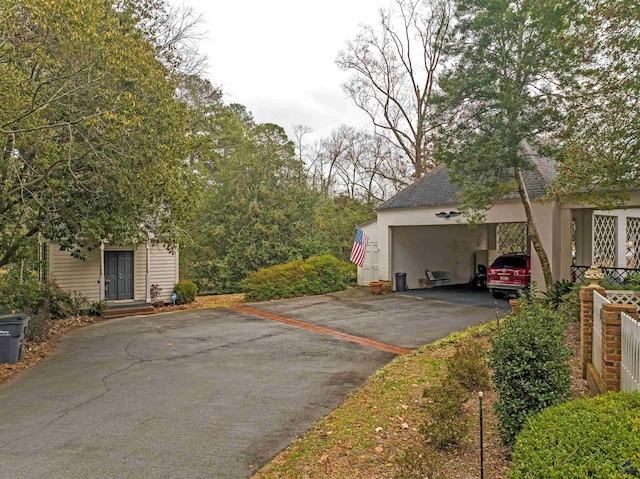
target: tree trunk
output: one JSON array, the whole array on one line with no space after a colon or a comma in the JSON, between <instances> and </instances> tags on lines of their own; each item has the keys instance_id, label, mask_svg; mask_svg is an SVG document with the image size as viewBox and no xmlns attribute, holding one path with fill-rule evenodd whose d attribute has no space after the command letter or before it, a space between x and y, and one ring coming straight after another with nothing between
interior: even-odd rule
<instances>
[{"instance_id":1,"label":"tree trunk","mask_svg":"<svg viewBox=\"0 0 640 479\"><path fill-rule=\"evenodd\" d=\"M531 204L522 175L521 171L519 167L514 167L514 174L518 187L518 191L525 210L530 237L534 248L539 258L544 276L545 286L546 291L550 291L553 284L553 279L549 260L543 245L532 215Z\"/></svg>"}]
</instances>

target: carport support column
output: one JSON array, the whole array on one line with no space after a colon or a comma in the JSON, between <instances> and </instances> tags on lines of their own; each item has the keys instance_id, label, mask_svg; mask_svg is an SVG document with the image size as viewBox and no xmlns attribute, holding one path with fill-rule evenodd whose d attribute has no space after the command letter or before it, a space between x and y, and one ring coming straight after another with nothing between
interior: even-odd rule
<instances>
[{"instance_id":1,"label":"carport support column","mask_svg":"<svg viewBox=\"0 0 640 479\"><path fill-rule=\"evenodd\" d=\"M146 297L145 299L146 303L151 303L151 292L150 267L151 247L149 239L146 244L146 260L145 283Z\"/></svg>"},{"instance_id":2,"label":"carport support column","mask_svg":"<svg viewBox=\"0 0 640 479\"><path fill-rule=\"evenodd\" d=\"M554 256L558 255L559 270L555 276L568 281L571 277L572 253L572 213L570 209L560 209L560 222L559 226L560 230L560 243L558 252L554 252Z\"/></svg>"},{"instance_id":3,"label":"carport support column","mask_svg":"<svg viewBox=\"0 0 640 479\"><path fill-rule=\"evenodd\" d=\"M101 302L105 300L105 275L104 252L105 246L104 241L100 241L100 267L99 290L99 299Z\"/></svg>"}]
</instances>

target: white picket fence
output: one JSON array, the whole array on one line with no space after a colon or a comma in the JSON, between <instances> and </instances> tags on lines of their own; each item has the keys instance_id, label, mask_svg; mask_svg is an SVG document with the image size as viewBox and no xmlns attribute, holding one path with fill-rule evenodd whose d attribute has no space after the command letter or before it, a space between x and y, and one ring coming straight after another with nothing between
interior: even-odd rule
<instances>
[{"instance_id":1,"label":"white picket fence","mask_svg":"<svg viewBox=\"0 0 640 479\"><path fill-rule=\"evenodd\" d=\"M596 291L594 292L593 311L593 325L592 358L592 363L601 378L602 376L602 330L601 315L602 305L606 303L611 303L611 301Z\"/></svg>"},{"instance_id":2,"label":"white picket fence","mask_svg":"<svg viewBox=\"0 0 640 479\"><path fill-rule=\"evenodd\" d=\"M640 390L640 322L625 313L621 313L621 350L621 373L620 382L622 391L636 391Z\"/></svg>"}]
</instances>

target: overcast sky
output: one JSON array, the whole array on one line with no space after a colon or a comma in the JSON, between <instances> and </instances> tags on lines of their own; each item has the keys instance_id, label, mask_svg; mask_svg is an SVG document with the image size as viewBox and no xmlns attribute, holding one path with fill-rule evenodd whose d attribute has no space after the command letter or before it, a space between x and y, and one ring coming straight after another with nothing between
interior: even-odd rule
<instances>
[{"instance_id":1,"label":"overcast sky","mask_svg":"<svg viewBox=\"0 0 640 479\"><path fill-rule=\"evenodd\" d=\"M357 34L360 24L376 24L378 17L378 10L381 5L388 4L390 0L325 0L321 2L310 2L298 0L250 0L222 1L200 0L171 0L176 5L184 4L202 15L207 38L200 46L208 58L207 77L225 93L226 102L242 103L253 113L256 121L276 123L285 128L293 140L291 125L296 124L309 125L314 131L312 139L327 136L331 130L343 124L369 127L368 118L347 99L340 86L348 76L335 65L336 57L345 44Z\"/></svg>"}]
</instances>

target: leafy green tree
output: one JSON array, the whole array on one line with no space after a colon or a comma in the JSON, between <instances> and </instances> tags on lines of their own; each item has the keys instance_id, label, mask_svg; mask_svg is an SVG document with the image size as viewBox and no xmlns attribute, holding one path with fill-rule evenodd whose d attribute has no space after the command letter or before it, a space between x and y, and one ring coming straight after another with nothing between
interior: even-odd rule
<instances>
[{"instance_id":1,"label":"leafy green tree","mask_svg":"<svg viewBox=\"0 0 640 479\"><path fill-rule=\"evenodd\" d=\"M281 127L273 124L256 124L249 113L240 105L219 105L219 110L208 117L209 125L199 133L208 137L209 146L208 159L200 170L210 175L203 202L191 229L192 241L184 246L181 253L183 274L197 282L201 290L223 293L238 291L240 280L250 271L286 262L299 257L307 257L316 252L317 243L314 239L314 208L319 196L308 187L301 163L295 156L294 147Z\"/></svg>"},{"instance_id":2,"label":"leafy green tree","mask_svg":"<svg viewBox=\"0 0 640 479\"><path fill-rule=\"evenodd\" d=\"M561 165L559 176L551 193L558 200L575 199L586 200L604 208L624 204L630 189L640 187L637 164L640 160L640 77L638 73L640 62L640 51L638 47L640 27L640 4L623 0L584 0L585 9L570 37L580 49L580 62L568 92L571 102L565 127L557 135L562 147L556 153Z\"/></svg>"},{"instance_id":3,"label":"leafy green tree","mask_svg":"<svg viewBox=\"0 0 640 479\"><path fill-rule=\"evenodd\" d=\"M516 190L524 207L532 243L541 263L547 289L553 284L549 261L532 216L530 200L523 179L523 172L532 166L530 156L524 145L528 142L535 145L538 138L556 132L562 124L566 104L558 94L558 86L571 69L575 60L573 43L568 39L571 15L576 12L570 0L533 1L481 0L460 0L458 4L457 47L458 63L441 83L445 91L448 123L441 136L442 157L450 169L452 178L462 187L462 211L473 220L479 220L497 197Z\"/></svg>"},{"instance_id":4,"label":"leafy green tree","mask_svg":"<svg viewBox=\"0 0 640 479\"><path fill-rule=\"evenodd\" d=\"M317 203L315 210L315 234L318 245L318 251L326 252L341 260L348 261L353 244L355 230L355 226L375 217L372 205L360 202L346 195L335 197L325 197Z\"/></svg>"},{"instance_id":5,"label":"leafy green tree","mask_svg":"<svg viewBox=\"0 0 640 479\"><path fill-rule=\"evenodd\" d=\"M173 244L178 240L180 229L197 196L197 180L185 162L187 108L176 101L174 76L160 57L160 51L137 26L139 22L135 9L113 8L112 3L97 0L29 1L0 0L0 96L3 106L0 110L0 137L2 159L0 166L0 266L10 263L30 239L38 235L57 241L80 256L82 246L93 246L102 239L122 243L130 243L144 239L150 234L157 240Z\"/></svg>"}]
</instances>

